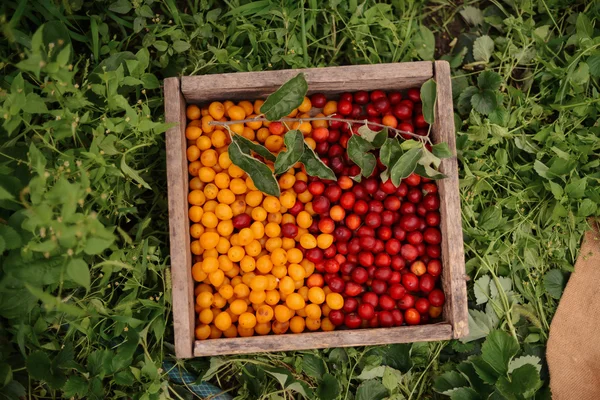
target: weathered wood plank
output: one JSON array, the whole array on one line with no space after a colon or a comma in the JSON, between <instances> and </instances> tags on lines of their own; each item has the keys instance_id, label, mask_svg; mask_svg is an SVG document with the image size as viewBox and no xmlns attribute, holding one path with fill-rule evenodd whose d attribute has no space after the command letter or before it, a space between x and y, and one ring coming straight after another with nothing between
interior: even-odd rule
<instances>
[{"instance_id":1,"label":"weathered wood plank","mask_svg":"<svg viewBox=\"0 0 600 400\"><path fill-rule=\"evenodd\" d=\"M465 337L468 333L468 318L465 275L465 269L459 188L458 164L456 156L456 148L450 67L446 61L435 61L434 66L434 74L437 86L436 115L432 133L434 143L446 142L454 156L441 162L440 171L448 177L438 182L438 187L440 199L441 228L442 236L442 256L443 272L442 279L443 289L446 296L446 303L444 307L444 316L452 325L454 338Z\"/></svg>"},{"instance_id":2,"label":"weathered wood plank","mask_svg":"<svg viewBox=\"0 0 600 400\"><path fill-rule=\"evenodd\" d=\"M299 69L275 71L249 72L181 77L181 86L183 94L189 103L201 103L211 101L228 99L235 100L265 98L288 80L301 72L305 73L309 88L309 93L321 92L330 94L350 91L383 89L381 90L398 90L419 86L433 76L432 62L410 62L408 63L398 63Z\"/></svg>"},{"instance_id":3,"label":"weathered wood plank","mask_svg":"<svg viewBox=\"0 0 600 400\"><path fill-rule=\"evenodd\" d=\"M428 325L370 329L348 330L279 335L212 339L195 342L194 351L195 357L227 354L236 354L310 349L340 347L345 347L426 341L447 340L452 339L452 326L446 323Z\"/></svg>"},{"instance_id":4,"label":"weathered wood plank","mask_svg":"<svg viewBox=\"0 0 600 400\"><path fill-rule=\"evenodd\" d=\"M165 118L167 123L176 123L177 125L169 129L166 133L167 171L169 218L171 270L172 278L173 313L175 337L175 351L178 358L187 358L192 357L192 348L195 337L193 282L191 274L191 257L187 198L188 188L188 178L185 131L186 121L186 102L180 90L180 83L179 78L169 78L164 80L165 102Z\"/></svg>"}]
</instances>

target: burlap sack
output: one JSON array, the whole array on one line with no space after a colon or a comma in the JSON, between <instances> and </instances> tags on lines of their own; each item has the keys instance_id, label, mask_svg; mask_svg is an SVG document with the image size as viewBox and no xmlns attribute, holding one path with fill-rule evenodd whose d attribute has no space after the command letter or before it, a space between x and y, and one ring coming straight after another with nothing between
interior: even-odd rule
<instances>
[{"instance_id":1,"label":"burlap sack","mask_svg":"<svg viewBox=\"0 0 600 400\"><path fill-rule=\"evenodd\" d=\"M561 299L558 308L551 325L547 351L547 359L550 375L550 383L553 399L560 400L600 400L600 233L597 221L593 230L587 232L572 274Z\"/></svg>"}]
</instances>

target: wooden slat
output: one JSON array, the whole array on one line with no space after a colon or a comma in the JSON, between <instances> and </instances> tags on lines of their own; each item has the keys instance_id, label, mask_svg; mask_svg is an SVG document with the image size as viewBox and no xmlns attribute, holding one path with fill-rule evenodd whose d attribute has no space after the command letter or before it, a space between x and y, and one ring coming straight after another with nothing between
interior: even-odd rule
<instances>
[{"instance_id":1,"label":"wooden slat","mask_svg":"<svg viewBox=\"0 0 600 400\"><path fill-rule=\"evenodd\" d=\"M468 333L468 319L465 274L465 267L459 189L458 164L456 157L456 148L450 67L446 61L435 61L434 66L434 74L437 85L436 115L433 130L433 139L434 143L446 142L454 156L441 162L440 171L448 177L438 182L439 192L441 202L440 207L442 239L442 254L443 272L442 279L443 289L446 296L446 303L444 307L444 317L453 326L453 338L465 337Z\"/></svg>"},{"instance_id":2,"label":"wooden slat","mask_svg":"<svg viewBox=\"0 0 600 400\"><path fill-rule=\"evenodd\" d=\"M305 73L309 88L309 93L321 92L329 94L350 91L383 89L381 90L398 90L414 87L418 87L433 76L432 62L410 62L401 63L315 68L257 72L250 72L181 77L183 95L189 103L200 103L210 101L229 99L234 100L265 98L288 80L301 72Z\"/></svg>"},{"instance_id":3,"label":"wooden slat","mask_svg":"<svg viewBox=\"0 0 600 400\"><path fill-rule=\"evenodd\" d=\"M191 358L194 338L194 310L193 283L191 273L191 257L187 198L188 188L188 178L185 131L186 121L186 102L180 90L180 83L179 78L169 78L164 80L165 104L165 118L167 123L176 123L177 125L169 129L166 133L167 171L169 218L171 272L172 278L173 313L175 341L175 351L178 358Z\"/></svg>"},{"instance_id":4,"label":"wooden slat","mask_svg":"<svg viewBox=\"0 0 600 400\"><path fill-rule=\"evenodd\" d=\"M310 349L340 347L345 347L425 341L447 340L452 338L452 326L447 323L429 325L355 330L348 330L294 334L230 338L223 338L200 341L195 341L194 352L195 357L229 354L237 354Z\"/></svg>"}]
</instances>

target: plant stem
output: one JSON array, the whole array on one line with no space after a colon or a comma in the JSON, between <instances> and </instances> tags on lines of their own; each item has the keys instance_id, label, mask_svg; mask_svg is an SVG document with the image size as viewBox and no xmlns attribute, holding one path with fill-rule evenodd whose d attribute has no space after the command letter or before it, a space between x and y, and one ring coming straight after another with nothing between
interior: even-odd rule
<instances>
[{"instance_id":1,"label":"plant stem","mask_svg":"<svg viewBox=\"0 0 600 400\"><path fill-rule=\"evenodd\" d=\"M431 143L429 136L423 136L410 132L394 128L378 123L370 122L367 120L358 120L329 117L325 116L325 117L292 118L283 118L278 121L285 122L317 121L337 121L352 124L356 123L361 124L363 123L369 125L387 129L396 133L396 134L407 135L423 142ZM231 121L210 121L208 125L226 126L236 124L269 121L264 117L258 116L258 117L247 119Z\"/></svg>"}]
</instances>

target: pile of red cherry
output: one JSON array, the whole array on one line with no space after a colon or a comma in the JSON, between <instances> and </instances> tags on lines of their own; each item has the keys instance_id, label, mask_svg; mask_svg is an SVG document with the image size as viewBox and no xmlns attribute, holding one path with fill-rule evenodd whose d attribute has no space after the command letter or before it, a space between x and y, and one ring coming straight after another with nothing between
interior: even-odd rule
<instances>
[{"instance_id":1,"label":"pile of red cherry","mask_svg":"<svg viewBox=\"0 0 600 400\"><path fill-rule=\"evenodd\" d=\"M342 185L342 180L334 182L311 177L308 183L297 181L293 189L299 194L307 190L313 195L312 207L315 212L313 224L308 230L313 234L332 233L335 239L332 246L324 250L317 248L303 250L306 258L315 263L315 273L323 274L323 280L333 292L341 293L345 299L343 309L330 311L329 318L335 326L344 325L349 328L398 326L403 324L416 325L440 317L445 298L440 286L440 276L442 272L441 256L440 207L437 185L431 180L412 174L397 187L389 180L382 183L378 175L386 168L379 162L372 176L352 185ZM337 110L344 118L365 119L364 108L368 121L380 123L387 117L393 116L401 120L398 128L407 131L425 134L427 124L422 120L419 90L409 90L405 101L399 92L387 93L381 91L348 93L342 94ZM332 122L327 137L314 138L317 143L316 151L325 163L329 165L339 178L360 175L360 168L349 160L345 148L348 139L357 126ZM321 94L314 94L311 99L314 107L322 107L327 99ZM289 212L296 215L305 207L298 201Z\"/></svg>"}]
</instances>

